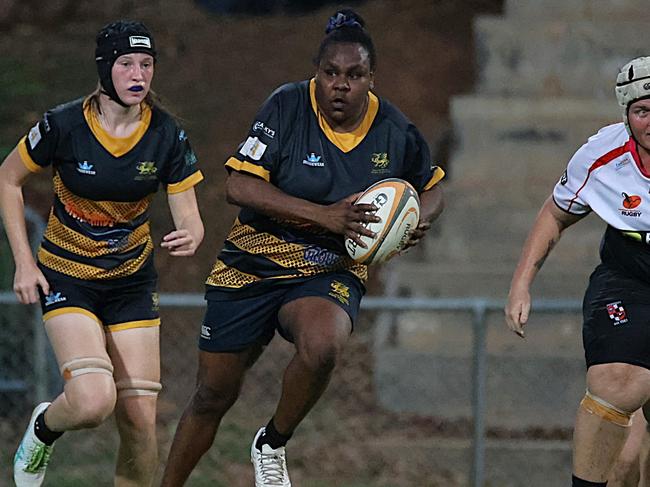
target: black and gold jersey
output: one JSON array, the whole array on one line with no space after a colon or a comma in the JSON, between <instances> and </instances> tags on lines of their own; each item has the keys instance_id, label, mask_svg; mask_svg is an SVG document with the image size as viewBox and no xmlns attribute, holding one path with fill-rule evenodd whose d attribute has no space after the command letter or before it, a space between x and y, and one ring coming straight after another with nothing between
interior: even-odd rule
<instances>
[{"instance_id":1,"label":"black and gold jersey","mask_svg":"<svg viewBox=\"0 0 650 487\"><path fill-rule=\"evenodd\" d=\"M407 180L420 192L430 189L445 175L442 169L432 164L429 148L416 127L392 104L370 92L368 110L359 127L350 133L338 133L332 130L318 109L315 97L315 80L283 85L273 93L261 107L246 139L225 164L227 168L260 177L290 195L324 205L334 203L352 194L362 191L379 180L395 177ZM249 288L262 289L258 284L270 284L304 278L325 272L348 271L364 282L367 276L367 268L349 258L343 246L343 237L318 228L275 219L243 207L206 282L209 296L211 286L221 290Z\"/></svg>"},{"instance_id":2,"label":"black and gold jersey","mask_svg":"<svg viewBox=\"0 0 650 487\"><path fill-rule=\"evenodd\" d=\"M204 178L196 166L197 160L184 132L170 115L157 108L143 104L140 126L128 138L115 138L103 130L95 112L87 101L80 99L48 111L43 117L18 144L18 151L25 166L33 173L51 165L53 170L54 201L38 255L39 263L50 269L79 279L96 280L120 278L141 271L143 276L155 277L152 258L153 244L151 237L148 210L153 196L162 182L168 193L184 192Z\"/></svg>"}]
</instances>

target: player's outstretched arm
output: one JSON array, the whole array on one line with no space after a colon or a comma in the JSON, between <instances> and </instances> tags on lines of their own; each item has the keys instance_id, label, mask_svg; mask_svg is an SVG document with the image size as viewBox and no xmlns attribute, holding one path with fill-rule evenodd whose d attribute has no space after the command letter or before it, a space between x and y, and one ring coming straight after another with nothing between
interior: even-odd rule
<instances>
[{"instance_id":1,"label":"player's outstretched arm","mask_svg":"<svg viewBox=\"0 0 650 487\"><path fill-rule=\"evenodd\" d=\"M526 240L517 266L514 272L505 310L506 323L511 330L524 338L524 326L528 319L531 306L530 287L535 277L553 248L559 240L562 232L568 227L581 219L585 215L573 215L559 209L550 196L542 207Z\"/></svg>"}]
</instances>

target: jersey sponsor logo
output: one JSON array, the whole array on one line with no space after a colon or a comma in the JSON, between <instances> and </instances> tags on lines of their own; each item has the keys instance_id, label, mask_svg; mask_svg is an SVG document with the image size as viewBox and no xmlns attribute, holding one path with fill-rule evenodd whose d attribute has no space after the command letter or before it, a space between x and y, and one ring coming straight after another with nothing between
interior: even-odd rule
<instances>
[{"instance_id":1,"label":"jersey sponsor logo","mask_svg":"<svg viewBox=\"0 0 650 487\"><path fill-rule=\"evenodd\" d=\"M110 251L114 253L126 248L129 243L129 234L128 234L118 238L110 238L105 241L107 247Z\"/></svg>"},{"instance_id":2,"label":"jersey sponsor logo","mask_svg":"<svg viewBox=\"0 0 650 487\"><path fill-rule=\"evenodd\" d=\"M316 154L312 152L312 153L308 154L305 159L303 159L302 163L309 166L314 167L324 167L324 161L322 161L322 156Z\"/></svg>"},{"instance_id":3,"label":"jersey sponsor logo","mask_svg":"<svg viewBox=\"0 0 650 487\"><path fill-rule=\"evenodd\" d=\"M275 130L267 126L262 122L260 121L256 121L253 125L253 131L258 132L256 131L260 131L265 135L271 139L275 138Z\"/></svg>"},{"instance_id":4,"label":"jersey sponsor logo","mask_svg":"<svg viewBox=\"0 0 650 487\"><path fill-rule=\"evenodd\" d=\"M42 138L38 122L29 132L28 137L31 149L33 150L40 141Z\"/></svg>"},{"instance_id":5,"label":"jersey sponsor logo","mask_svg":"<svg viewBox=\"0 0 650 487\"><path fill-rule=\"evenodd\" d=\"M618 170L624 167L630 163L630 160L627 156L619 161L618 160L615 164L615 170Z\"/></svg>"},{"instance_id":6,"label":"jersey sponsor logo","mask_svg":"<svg viewBox=\"0 0 650 487\"><path fill-rule=\"evenodd\" d=\"M373 153L371 157L371 161L375 167L371 171L371 173L376 174L384 174L389 172L388 168L390 164L390 161L387 153Z\"/></svg>"},{"instance_id":7,"label":"jersey sponsor logo","mask_svg":"<svg viewBox=\"0 0 650 487\"><path fill-rule=\"evenodd\" d=\"M144 47L151 48L151 42L149 37L143 36L131 36L130 35L129 40L130 47Z\"/></svg>"},{"instance_id":8,"label":"jersey sponsor logo","mask_svg":"<svg viewBox=\"0 0 650 487\"><path fill-rule=\"evenodd\" d=\"M350 291L349 287L341 282L336 280L335 280L330 283L330 290L328 295L334 298L343 304L349 305Z\"/></svg>"},{"instance_id":9,"label":"jersey sponsor logo","mask_svg":"<svg viewBox=\"0 0 650 487\"><path fill-rule=\"evenodd\" d=\"M67 299L64 295L63 297L61 292L53 293L55 292L51 292L46 296L45 297L45 306L49 306L60 302L64 302L68 300Z\"/></svg>"},{"instance_id":10,"label":"jersey sponsor logo","mask_svg":"<svg viewBox=\"0 0 650 487\"><path fill-rule=\"evenodd\" d=\"M249 157L253 160L259 161L264 153L267 147L267 145L263 143L256 137L248 137L240 149L239 153L245 156Z\"/></svg>"},{"instance_id":11,"label":"jersey sponsor logo","mask_svg":"<svg viewBox=\"0 0 650 487\"><path fill-rule=\"evenodd\" d=\"M643 243L650 245L650 232L634 231L621 231L622 235L635 241Z\"/></svg>"},{"instance_id":12,"label":"jersey sponsor logo","mask_svg":"<svg viewBox=\"0 0 650 487\"><path fill-rule=\"evenodd\" d=\"M621 214L625 216L637 218L641 216L642 212L636 208L642 203L642 198L637 195L629 195L625 193L622 193L623 199L622 204L623 208L620 208Z\"/></svg>"},{"instance_id":13,"label":"jersey sponsor logo","mask_svg":"<svg viewBox=\"0 0 650 487\"><path fill-rule=\"evenodd\" d=\"M147 180L156 179L157 167L155 166L155 162L149 161L142 161L137 164L136 168L138 171L139 175L134 178L136 180Z\"/></svg>"},{"instance_id":14,"label":"jersey sponsor logo","mask_svg":"<svg viewBox=\"0 0 650 487\"><path fill-rule=\"evenodd\" d=\"M187 136L185 131L182 129L181 129L178 135L178 138L180 142L187 140Z\"/></svg>"},{"instance_id":15,"label":"jersey sponsor logo","mask_svg":"<svg viewBox=\"0 0 650 487\"><path fill-rule=\"evenodd\" d=\"M195 154L192 150L188 150L185 154L184 158L186 166L191 166L197 163L197 158Z\"/></svg>"},{"instance_id":16,"label":"jersey sponsor logo","mask_svg":"<svg viewBox=\"0 0 650 487\"><path fill-rule=\"evenodd\" d=\"M89 175L95 175L96 171L93 169L95 165L89 163L89 162L85 160L82 162L78 162L77 168L76 168L79 173Z\"/></svg>"},{"instance_id":17,"label":"jersey sponsor logo","mask_svg":"<svg viewBox=\"0 0 650 487\"><path fill-rule=\"evenodd\" d=\"M568 175L567 170L565 170L561 177L559 182L560 182L561 185L566 185L566 184L568 181Z\"/></svg>"},{"instance_id":18,"label":"jersey sponsor logo","mask_svg":"<svg viewBox=\"0 0 650 487\"><path fill-rule=\"evenodd\" d=\"M621 301L616 301L606 305L606 309L609 317L614 323L614 326L627 323L628 321L627 315L623 305Z\"/></svg>"},{"instance_id":19,"label":"jersey sponsor logo","mask_svg":"<svg viewBox=\"0 0 650 487\"><path fill-rule=\"evenodd\" d=\"M47 113L46 113L43 118L43 126L45 130L46 133L50 132L51 128L49 121L49 118Z\"/></svg>"},{"instance_id":20,"label":"jersey sponsor logo","mask_svg":"<svg viewBox=\"0 0 650 487\"><path fill-rule=\"evenodd\" d=\"M331 266L337 263L340 259L340 255L327 249L315 246L312 246L305 249L304 255L304 259L308 262L315 264L326 266Z\"/></svg>"},{"instance_id":21,"label":"jersey sponsor logo","mask_svg":"<svg viewBox=\"0 0 650 487\"><path fill-rule=\"evenodd\" d=\"M210 339L211 337L211 329L210 325L205 324L201 324L201 331L200 336L205 339Z\"/></svg>"}]
</instances>

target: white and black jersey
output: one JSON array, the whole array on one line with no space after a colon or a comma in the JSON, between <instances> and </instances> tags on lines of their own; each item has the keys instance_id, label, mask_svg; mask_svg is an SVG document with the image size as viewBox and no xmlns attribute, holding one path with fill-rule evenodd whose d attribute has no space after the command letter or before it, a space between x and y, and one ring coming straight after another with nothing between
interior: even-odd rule
<instances>
[{"instance_id":1,"label":"white and black jersey","mask_svg":"<svg viewBox=\"0 0 650 487\"><path fill-rule=\"evenodd\" d=\"M593 211L608 224L601 246L601 260L606 266L650 283L650 216L650 176L641 163L635 140L631 138L622 122L604 127L584 144L569 161L567 169L554 188L553 198L557 206L568 213L580 215Z\"/></svg>"}]
</instances>

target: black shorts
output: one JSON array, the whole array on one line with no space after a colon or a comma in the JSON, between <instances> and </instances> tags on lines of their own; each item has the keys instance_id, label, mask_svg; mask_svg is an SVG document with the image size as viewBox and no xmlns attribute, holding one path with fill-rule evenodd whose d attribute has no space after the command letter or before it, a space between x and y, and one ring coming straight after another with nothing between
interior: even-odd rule
<instances>
[{"instance_id":1,"label":"black shorts","mask_svg":"<svg viewBox=\"0 0 650 487\"><path fill-rule=\"evenodd\" d=\"M599 364L619 362L641 366L650 369L650 285L641 281L610 269L600 264L592 274L583 303L583 341L587 366Z\"/></svg>"},{"instance_id":2,"label":"black shorts","mask_svg":"<svg viewBox=\"0 0 650 487\"><path fill-rule=\"evenodd\" d=\"M58 315L70 313L80 313L92 318L111 332L134 328L160 326L158 298L156 290L157 280L147 275L146 279L139 278L137 274L116 279L101 281L92 281L82 280L59 273L43 266L39 266L50 286L50 292L46 297L39 289L41 306L44 321Z\"/></svg>"},{"instance_id":3,"label":"black shorts","mask_svg":"<svg viewBox=\"0 0 650 487\"><path fill-rule=\"evenodd\" d=\"M338 305L347 313L354 324L365 289L359 279L349 273L340 272L320 275L304 280L287 284L281 284L267 289L264 293L251 295L250 291L221 291L214 287L210 287L207 293L207 308L201 328L199 340L199 349L210 352L237 352L256 344L266 345L270 342L277 330L288 342L293 340L280 326L278 320L278 312L283 305L296 299L309 296L315 296L327 299Z\"/></svg>"}]
</instances>

